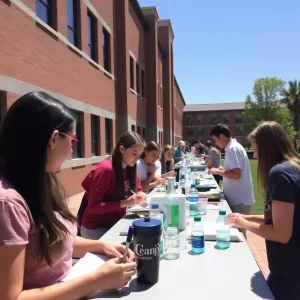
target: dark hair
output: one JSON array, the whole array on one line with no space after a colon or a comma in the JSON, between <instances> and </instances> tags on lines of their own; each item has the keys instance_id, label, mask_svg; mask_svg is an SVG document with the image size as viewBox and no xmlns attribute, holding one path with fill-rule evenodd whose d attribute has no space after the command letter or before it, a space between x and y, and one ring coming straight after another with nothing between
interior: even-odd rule
<instances>
[{"instance_id":1,"label":"dark hair","mask_svg":"<svg viewBox=\"0 0 300 300\"><path fill-rule=\"evenodd\" d=\"M214 152L220 157L221 157L221 152L215 147L214 146L212 142L208 140L205 144L206 148L207 147Z\"/></svg>"},{"instance_id":2,"label":"dark hair","mask_svg":"<svg viewBox=\"0 0 300 300\"><path fill-rule=\"evenodd\" d=\"M25 200L30 210L34 221L40 232L40 259L45 259L48 264L52 265L50 254L52 246L58 243L62 243L69 231L57 217L56 212L60 214L63 218L69 221L75 222L76 218L69 212L65 199L65 194L62 186L58 181L55 174L46 172L47 156L47 152L49 140L55 129L62 133L68 133L71 129L75 121L75 119L70 110L62 103L44 92L31 92L18 99L9 109L3 121L0 132L0 170L1 174ZM66 137L61 134L62 139Z\"/></svg>"},{"instance_id":3,"label":"dark hair","mask_svg":"<svg viewBox=\"0 0 300 300\"><path fill-rule=\"evenodd\" d=\"M201 142L199 140L195 140L193 143L194 146L196 144L199 143Z\"/></svg>"},{"instance_id":4,"label":"dark hair","mask_svg":"<svg viewBox=\"0 0 300 300\"><path fill-rule=\"evenodd\" d=\"M145 151L160 151L161 153L161 148L159 144L158 143L154 141L149 141L151 142L148 142L141 157L142 159L145 158L146 154L145 156Z\"/></svg>"},{"instance_id":5,"label":"dark hair","mask_svg":"<svg viewBox=\"0 0 300 300\"><path fill-rule=\"evenodd\" d=\"M113 150L111 158L113 167L115 172L115 179L116 195L118 199L125 199L125 193L124 180L122 164L122 155L120 150L120 146L123 145L124 148L127 149L132 147L138 145L144 148L145 144L144 139L138 134L134 132L130 131L126 131L120 136L114 149ZM132 166L134 167L126 166L130 187L136 193L136 165Z\"/></svg>"},{"instance_id":6,"label":"dark hair","mask_svg":"<svg viewBox=\"0 0 300 300\"><path fill-rule=\"evenodd\" d=\"M230 131L227 125L221 123L217 125L211 130L210 136L215 136L219 138L222 133L225 137L231 137Z\"/></svg>"}]
</instances>

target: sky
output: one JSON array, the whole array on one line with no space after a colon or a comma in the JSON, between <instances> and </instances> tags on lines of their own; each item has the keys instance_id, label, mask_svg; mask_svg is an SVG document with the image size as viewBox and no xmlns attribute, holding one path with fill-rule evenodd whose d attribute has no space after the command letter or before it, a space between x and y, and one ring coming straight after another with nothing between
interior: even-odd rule
<instances>
[{"instance_id":1,"label":"sky","mask_svg":"<svg viewBox=\"0 0 300 300\"><path fill-rule=\"evenodd\" d=\"M157 6L160 19L171 19L175 37L174 44L174 61L175 75L187 104L197 104L235 102L243 102L247 95L252 93L254 81L259 78L267 76L275 76L287 81L296 79L300 80L300 0L294 0L170 0L139 0L140 6Z\"/></svg>"}]
</instances>

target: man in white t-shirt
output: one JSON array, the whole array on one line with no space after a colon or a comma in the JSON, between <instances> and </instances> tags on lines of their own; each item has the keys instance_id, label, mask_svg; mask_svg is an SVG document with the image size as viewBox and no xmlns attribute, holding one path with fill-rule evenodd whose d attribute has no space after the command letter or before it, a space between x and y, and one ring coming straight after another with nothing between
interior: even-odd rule
<instances>
[{"instance_id":1,"label":"man in white t-shirt","mask_svg":"<svg viewBox=\"0 0 300 300\"><path fill-rule=\"evenodd\" d=\"M255 201L254 197L252 180L248 158L244 147L231 137L229 128L223 124L218 124L211 130L211 135L216 145L221 148L225 148L225 155L224 168L214 168L210 169L210 174L217 174L223 176L223 193L232 211L233 212L248 215L250 214L251 208Z\"/></svg>"}]
</instances>

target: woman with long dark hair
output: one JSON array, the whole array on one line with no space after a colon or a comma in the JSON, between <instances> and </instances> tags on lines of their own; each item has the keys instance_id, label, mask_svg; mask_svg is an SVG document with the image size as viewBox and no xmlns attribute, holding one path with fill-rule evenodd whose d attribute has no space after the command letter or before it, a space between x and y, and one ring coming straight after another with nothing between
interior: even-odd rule
<instances>
[{"instance_id":1,"label":"woman with long dark hair","mask_svg":"<svg viewBox=\"0 0 300 300\"><path fill-rule=\"evenodd\" d=\"M71 112L64 104L44 92L33 92L23 96L14 103L7 112L0 130L0 267L0 291L1 299L18 299L27 300L50 299L79 299L100 289L111 289L124 287L134 273L135 264L131 262L120 268L120 262L125 248L121 245L115 245L101 241L94 241L76 237L77 227L75 218L68 210L63 189L55 175L61 168L62 163L72 152L72 147L77 141L75 129L76 121ZM102 254L118 258L110 260L95 271L89 274L67 282L58 282L68 274L72 266L72 256L81 257L88 252ZM133 260L133 253L130 252L129 260Z\"/></svg>"},{"instance_id":2,"label":"woman with long dark hair","mask_svg":"<svg viewBox=\"0 0 300 300\"><path fill-rule=\"evenodd\" d=\"M110 158L102 161L89 173L83 181L82 185L85 190L88 204L83 215L81 229L81 236L87 238L98 239L126 214L126 208L146 202L146 196L142 191L139 178L137 176L137 169L136 164L144 150L144 139L135 132L127 131L120 136ZM137 194L133 194L132 191Z\"/></svg>"},{"instance_id":3,"label":"woman with long dark hair","mask_svg":"<svg viewBox=\"0 0 300 300\"><path fill-rule=\"evenodd\" d=\"M265 199L263 216L252 215L231 214L227 216L231 224L250 231L264 238L265 238L270 272L268 279L268 283L276 300L298 300L300 296L300 275L299 275L300 263L299 257L300 249L300 160L299 156L294 149L292 143L283 128L278 123L271 121L262 123L250 133L249 138L254 153L253 157L258 159L258 171L257 171L259 187Z\"/></svg>"},{"instance_id":4,"label":"woman with long dark hair","mask_svg":"<svg viewBox=\"0 0 300 300\"><path fill-rule=\"evenodd\" d=\"M144 192L148 192L157 186L162 185L166 183L166 179L162 177L162 167L159 159L161 154L161 149L158 143L154 141L148 142L140 159L137 163L137 170L138 176L141 182L142 188Z\"/></svg>"}]
</instances>

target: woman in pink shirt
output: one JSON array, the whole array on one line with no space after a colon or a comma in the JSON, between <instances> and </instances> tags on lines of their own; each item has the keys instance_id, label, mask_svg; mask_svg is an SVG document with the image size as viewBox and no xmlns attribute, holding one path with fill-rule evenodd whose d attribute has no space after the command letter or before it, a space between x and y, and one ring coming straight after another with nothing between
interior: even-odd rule
<instances>
[{"instance_id":1,"label":"woman in pink shirt","mask_svg":"<svg viewBox=\"0 0 300 300\"><path fill-rule=\"evenodd\" d=\"M125 215L127 207L131 207L146 201L146 195L143 193L139 178L137 177L136 164L144 149L144 142L143 138L134 132L127 131L122 134L118 140L111 157L102 161L93 169L90 172L82 182L82 186L86 190L87 206L82 216L81 236L86 238L95 239L100 239L101 236ZM137 194L133 195L132 191Z\"/></svg>"},{"instance_id":2,"label":"woman in pink shirt","mask_svg":"<svg viewBox=\"0 0 300 300\"><path fill-rule=\"evenodd\" d=\"M125 246L112 244L102 241L87 240L76 236L77 227L75 218L69 211L62 192L62 188L55 175L60 169L63 162L72 152L72 146L78 141L75 136L76 121L71 112L64 104L44 92L33 92L23 96L14 103L7 113L0 129L0 257L0 291L1 299L17 300L66 299L79 299L100 289L117 289L123 287L135 273L136 264L132 262L134 253L129 253L128 262L122 265L121 260ZM102 254L114 259L109 260L94 272L66 282L60 282L70 271L72 264L72 257L83 257L87 252Z\"/></svg>"}]
</instances>

